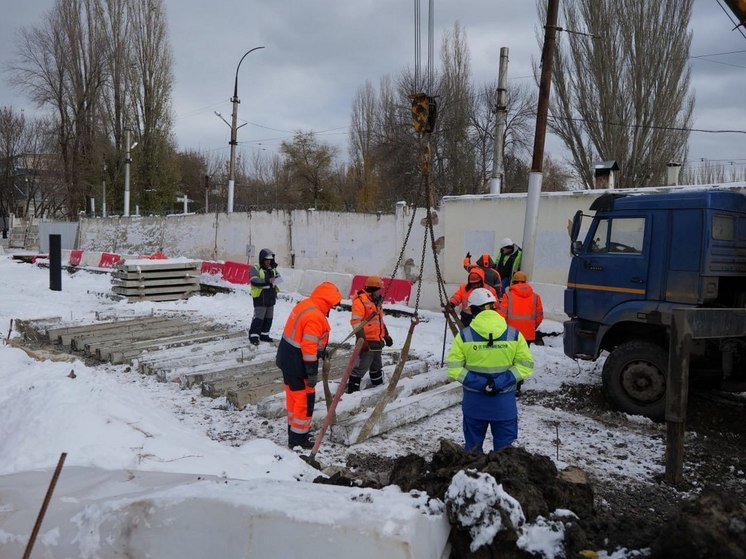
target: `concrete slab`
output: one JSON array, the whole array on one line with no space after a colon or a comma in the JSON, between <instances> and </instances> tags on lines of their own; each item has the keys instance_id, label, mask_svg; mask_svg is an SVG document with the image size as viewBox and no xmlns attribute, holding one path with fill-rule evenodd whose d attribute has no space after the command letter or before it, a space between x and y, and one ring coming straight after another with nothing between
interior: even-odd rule
<instances>
[{"instance_id":1,"label":"concrete slab","mask_svg":"<svg viewBox=\"0 0 746 559\"><path fill-rule=\"evenodd\" d=\"M235 351L239 352L249 346L248 337L243 338L238 337L225 340L203 342L180 348L175 348L167 350L156 350L142 354L137 360L137 365L141 372L151 375L157 369L167 370L179 367L180 363L189 363L193 360L204 361L208 356L217 355L222 356ZM250 348L245 352L250 358Z\"/></svg>"},{"instance_id":2,"label":"concrete slab","mask_svg":"<svg viewBox=\"0 0 746 559\"><path fill-rule=\"evenodd\" d=\"M369 438L403 425L408 424L433 415L444 409L459 404L462 399L462 387L460 383L453 382L406 398L399 397L387 406L376 424L371 431ZM347 445L355 444L358 436L370 413L369 411L336 423L330 428L330 440Z\"/></svg>"},{"instance_id":3,"label":"concrete slab","mask_svg":"<svg viewBox=\"0 0 746 559\"><path fill-rule=\"evenodd\" d=\"M114 328L89 332L81 332L69 335L61 335L57 338L65 345L69 345L74 350L83 351L88 354L95 353L95 349L106 345L159 338L179 333L190 332L198 330L200 326L183 321L167 319L163 320L156 320L145 323L130 323ZM69 340L69 344L64 344L64 340Z\"/></svg>"},{"instance_id":4,"label":"concrete slab","mask_svg":"<svg viewBox=\"0 0 746 559\"><path fill-rule=\"evenodd\" d=\"M263 383L257 383L243 387L236 386L232 388L226 387L225 393L228 403L238 409L242 409L247 405L252 405L273 394L284 392L284 387L281 371L272 362L271 367L264 367L263 375L259 377L267 380ZM336 352L331 362L330 375L330 379L340 378L345 368L349 362L351 352L345 349ZM320 382L318 386L322 386Z\"/></svg>"},{"instance_id":5,"label":"concrete slab","mask_svg":"<svg viewBox=\"0 0 746 559\"><path fill-rule=\"evenodd\" d=\"M362 407L376 404L386 386L386 381L382 387L372 388L348 395L344 395L337 407L337 416L340 417L348 414L350 409L358 410ZM267 397L257 403L257 413L263 417L272 418L278 418L286 415L285 397L283 393ZM402 373L402 379L425 373L427 369L427 364L421 361L410 361L405 364ZM322 421L326 413L325 405L322 410L317 406L314 415L314 422ZM395 365L390 365L383 368L384 378L389 378L395 369ZM317 401L324 401L323 387L320 382L317 386ZM334 389L330 386L333 395L338 383L334 383ZM367 402L371 400L372 404Z\"/></svg>"},{"instance_id":6,"label":"concrete slab","mask_svg":"<svg viewBox=\"0 0 746 559\"><path fill-rule=\"evenodd\" d=\"M214 333L207 333L199 335L189 334L141 342L136 342L132 344L119 346L112 348L110 347L97 350L96 357L102 361L109 360L114 364L118 364L128 362L136 357L146 350L151 349L157 349L182 346L201 341L225 339L244 335L241 333L216 332Z\"/></svg>"},{"instance_id":7,"label":"concrete slab","mask_svg":"<svg viewBox=\"0 0 746 559\"><path fill-rule=\"evenodd\" d=\"M34 547L33 556L54 559L73 557L178 557L182 559L203 559L207 557L226 557L330 559L337 557L354 557L358 559L435 559L448 557L447 541L450 527L445 513L427 503L428 495L277 480L237 480L198 475L132 471L111 471L72 466L63 469ZM0 501L3 505L0 515L0 557L22 557L51 476L51 471L35 471L0 476Z\"/></svg>"},{"instance_id":8,"label":"concrete slab","mask_svg":"<svg viewBox=\"0 0 746 559\"><path fill-rule=\"evenodd\" d=\"M140 344L146 344L155 340L171 338L205 331L205 324L170 321L165 323L158 323L152 326L148 325L141 328L132 328L120 329L82 340L81 345L86 354L93 355L104 349L119 349Z\"/></svg>"}]
</instances>

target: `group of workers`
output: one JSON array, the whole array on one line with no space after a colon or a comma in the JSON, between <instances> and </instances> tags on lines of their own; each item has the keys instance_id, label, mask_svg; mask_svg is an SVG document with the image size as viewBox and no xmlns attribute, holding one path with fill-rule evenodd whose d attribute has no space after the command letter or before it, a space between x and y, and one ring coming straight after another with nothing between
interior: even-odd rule
<instances>
[{"instance_id":1,"label":"group of workers","mask_svg":"<svg viewBox=\"0 0 746 559\"><path fill-rule=\"evenodd\" d=\"M509 446L517 437L517 412L516 395L521 383L533 372L533 362L529 346L536 338L536 330L543 317L541 299L528 284L526 275L520 271L522 250L507 237L503 242L496 262L485 253L472 265L469 253L464 262L468 281L459 287L447 304L460 308L463 328L454 339L447 358L448 376L463 385L463 428L466 450L482 452L487 429L491 428L494 451ZM277 349L276 364L282 371L286 398L289 447L313 448L314 441L310 436L320 362L325 357L330 334L329 313L344 297L332 282L323 282L314 289L309 297L296 304L288 317ZM363 340L360 352L347 384L347 394L359 391L366 372L373 387L384 384L381 353L384 346L393 346L393 341L385 324L382 305L384 282L379 276L368 276L363 287L353 294L350 323L357 338ZM249 336L252 344L274 341L269 336L280 278L274 252L263 248L259 261L250 270L251 293L254 303L254 313Z\"/></svg>"}]
</instances>

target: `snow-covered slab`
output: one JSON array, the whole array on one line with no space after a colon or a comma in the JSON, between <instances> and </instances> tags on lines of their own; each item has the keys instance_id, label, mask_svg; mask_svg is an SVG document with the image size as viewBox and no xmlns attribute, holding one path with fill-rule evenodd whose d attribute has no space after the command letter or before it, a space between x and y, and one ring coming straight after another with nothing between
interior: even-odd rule
<instances>
[{"instance_id":1,"label":"snow-covered slab","mask_svg":"<svg viewBox=\"0 0 746 559\"><path fill-rule=\"evenodd\" d=\"M197 343L187 346L165 350L157 350L144 353L137 358L136 364L141 372L152 375L156 370L171 370L197 362L216 355L223 356L236 352L240 353L242 349L246 360L254 353L249 346L248 337L234 338L227 340L212 341Z\"/></svg>"},{"instance_id":2,"label":"snow-covered slab","mask_svg":"<svg viewBox=\"0 0 746 559\"><path fill-rule=\"evenodd\" d=\"M110 471L83 467L69 467L63 469L33 549L33 556L54 559L73 557L177 557L181 559L203 559L207 557L302 557L306 559L342 557L361 559L437 559L445 556L450 527L441 502L431 500L424 494L405 494L395 487L376 490L277 480L236 480L209 476L125 470ZM36 471L0 476L0 557L22 557L51 476L51 471Z\"/></svg>"},{"instance_id":3,"label":"snow-covered slab","mask_svg":"<svg viewBox=\"0 0 746 559\"><path fill-rule=\"evenodd\" d=\"M460 383L453 382L406 398L399 397L388 404L370 433L369 437L375 436L400 426L408 424L433 415L442 410L460 403L462 398L462 387ZM332 425L329 438L333 441L348 445L355 444L364 424L370 415L371 410L366 413L361 413Z\"/></svg>"},{"instance_id":4,"label":"snow-covered slab","mask_svg":"<svg viewBox=\"0 0 746 559\"><path fill-rule=\"evenodd\" d=\"M129 344L112 346L96 350L96 355L99 360L103 361L108 360L113 364L119 364L127 362L137 357L145 350L185 346L200 342L209 341L214 341L242 336L245 334L239 332L235 333L215 331L210 332L191 333Z\"/></svg>"}]
</instances>

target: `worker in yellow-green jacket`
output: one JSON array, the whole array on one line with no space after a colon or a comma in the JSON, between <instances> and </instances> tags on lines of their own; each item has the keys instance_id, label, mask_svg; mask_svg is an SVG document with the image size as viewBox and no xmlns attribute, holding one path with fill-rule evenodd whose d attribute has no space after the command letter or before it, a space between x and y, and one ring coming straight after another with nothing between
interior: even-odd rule
<instances>
[{"instance_id":1,"label":"worker in yellow-green jacket","mask_svg":"<svg viewBox=\"0 0 746 559\"><path fill-rule=\"evenodd\" d=\"M468 327L462 330L455 338L447 359L449 377L463 384L463 395L462 406L465 449L482 452L488 425L492 432L494 451L510 445L517 437L517 420L516 383L525 379L533 373L533 360L527 342L518 330L508 325L495 309L497 301L493 293L481 287L470 292L468 302L474 318Z\"/></svg>"}]
</instances>

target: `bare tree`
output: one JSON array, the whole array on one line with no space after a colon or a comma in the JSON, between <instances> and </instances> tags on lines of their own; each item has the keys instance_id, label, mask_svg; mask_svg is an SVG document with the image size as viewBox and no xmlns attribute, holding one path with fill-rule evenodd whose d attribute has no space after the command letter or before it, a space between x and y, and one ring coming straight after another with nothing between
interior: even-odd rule
<instances>
[{"instance_id":1,"label":"bare tree","mask_svg":"<svg viewBox=\"0 0 746 559\"><path fill-rule=\"evenodd\" d=\"M535 116L536 92L525 85L516 86L511 83L506 92L506 123L503 148L503 159L505 163L505 176L503 187L503 192L513 192L522 185L524 192L526 185L522 174L514 172L526 166L525 162L530 159L531 140L533 132L532 126ZM497 101L497 81L481 86L474 102L472 116L472 126L475 135L474 150L478 155L476 163L482 183L485 188L493 166L495 125ZM518 163L524 161L523 165Z\"/></svg>"},{"instance_id":2,"label":"bare tree","mask_svg":"<svg viewBox=\"0 0 746 559\"><path fill-rule=\"evenodd\" d=\"M563 3L564 29L588 34L563 34L557 49L553 77L550 127L563 141L570 152L574 169L588 188L593 188L593 164L600 160L616 160L620 168L620 184L625 187L664 184L667 163L685 158L694 100L689 91L690 75L687 63L691 39L688 29L693 1L660 2L655 0L567 0ZM544 20L545 2L538 1L540 17Z\"/></svg>"},{"instance_id":3,"label":"bare tree","mask_svg":"<svg viewBox=\"0 0 746 559\"><path fill-rule=\"evenodd\" d=\"M284 157L284 165L292 179L292 187L298 196L299 202L307 204L315 208L334 209L336 193L332 187L333 163L335 155L335 148L317 140L313 132L297 131L292 142L282 142L281 151Z\"/></svg>"},{"instance_id":4,"label":"bare tree","mask_svg":"<svg viewBox=\"0 0 746 559\"><path fill-rule=\"evenodd\" d=\"M11 68L15 83L25 90L38 105L52 109L57 133L57 146L66 188L66 213L72 218L83 205L85 197L98 189L105 168L113 199L121 199L124 156L123 136L125 127L133 128L135 138L141 145L133 162L134 202L144 203L152 210L170 205L178 183L178 173L171 135L170 97L173 82L171 54L167 39L163 0L58 0L39 25L21 30L17 61Z\"/></svg>"}]
</instances>

